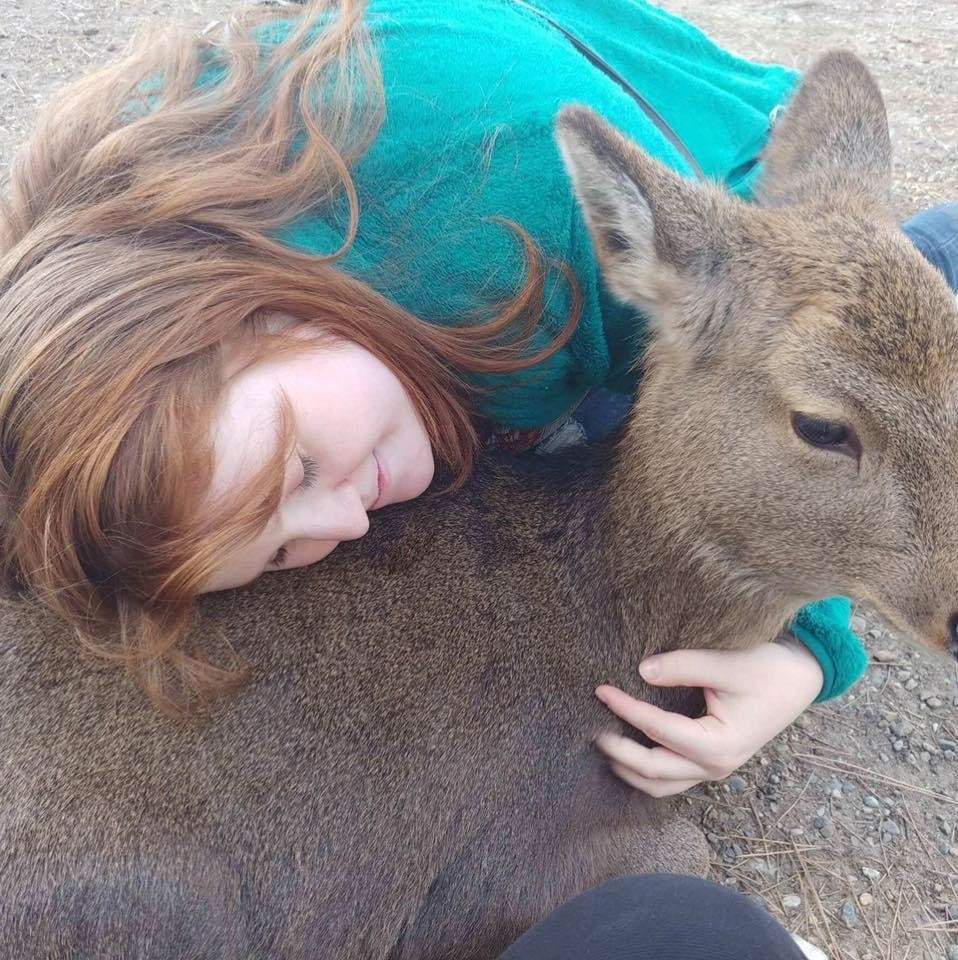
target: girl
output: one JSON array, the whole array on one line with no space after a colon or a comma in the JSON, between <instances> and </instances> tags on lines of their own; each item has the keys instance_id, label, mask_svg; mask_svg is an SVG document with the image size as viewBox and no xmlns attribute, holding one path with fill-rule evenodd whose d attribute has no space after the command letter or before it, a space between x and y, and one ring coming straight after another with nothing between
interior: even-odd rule
<instances>
[{"instance_id":1,"label":"girl","mask_svg":"<svg viewBox=\"0 0 958 960\"><path fill-rule=\"evenodd\" d=\"M6 505L2 555L6 578L71 621L83 646L134 671L157 706L181 714L235 689L243 674L210 658L191 629L198 594L245 584L265 572L317 562L344 540L362 536L375 509L424 494L438 469L447 489L466 476L479 443L517 451L598 437L622 412L640 377L643 319L610 300L551 137L553 118L562 103L585 101L676 170L721 181L747 199L760 174L759 153L799 77L788 69L745 62L717 48L694 27L642 2L386 0L318 0L305 11L249 9L200 37L177 29L69 88L51 105L15 162L0 219L0 446ZM616 737L600 744L625 781L659 796L729 774L813 701L836 696L858 679L868 659L848 625L850 604L836 599L801 612L786 640L746 653L675 652L645 662L642 675L652 683L707 686L708 714L698 721L663 713L610 688L596 691L610 709L663 744L652 751Z\"/></svg>"}]
</instances>

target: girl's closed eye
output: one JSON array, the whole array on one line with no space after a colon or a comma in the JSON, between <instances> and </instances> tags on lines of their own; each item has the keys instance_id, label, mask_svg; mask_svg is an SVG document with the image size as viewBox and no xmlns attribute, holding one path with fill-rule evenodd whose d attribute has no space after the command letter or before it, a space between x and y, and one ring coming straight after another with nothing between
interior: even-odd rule
<instances>
[{"instance_id":1,"label":"girl's closed eye","mask_svg":"<svg viewBox=\"0 0 958 960\"><path fill-rule=\"evenodd\" d=\"M315 459L304 454L300 454L303 470L303 477L295 490L307 489L315 484L318 476L318 465ZM289 554L285 545L280 547L268 562L267 566L271 568L280 568L284 566Z\"/></svg>"},{"instance_id":2,"label":"girl's closed eye","mask_svg":"<svg viewBox=\"0 0 958 960\"><path fill-rule=\"evenodd\" d=\"M308 489L315 483L318 476L318 465L315 459L306 455L301 455L301 460L303 467L303 477L297 489Z\"/></svg>"}]
</instances>

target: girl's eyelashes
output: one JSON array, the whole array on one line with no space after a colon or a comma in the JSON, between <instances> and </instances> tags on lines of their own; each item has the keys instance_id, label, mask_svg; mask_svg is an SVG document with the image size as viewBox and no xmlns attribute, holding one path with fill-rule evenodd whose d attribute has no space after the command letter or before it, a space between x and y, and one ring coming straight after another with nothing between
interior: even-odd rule
<instances>
[{"instance_id":1,"label":"girl's eyelashes","mask_svg":"<svg viewBox=\"0 0 958 960\"><path fill-rule=\"evenodd\" d=\"M305 489L311 487L315 482L318 476L318 464L313 458L301 453L300 457L303 467L303 477L298 489Z\"/></svg>"},{"instance_id":2,"label":"girl's eyelashes","mask_svg":"<svg viewBox=\"0 0 958 960\"><path fill-rule=\"evenodd\" d=\"M296 489L305 489L310 487L315 483L318 476L318 465L315 459L304 454L299 454L303 467L303 478ZM287 547L285 545L280 547L267 563L267 567L280 568L284 566L288 557Z\"/></svg>"}]
</instances>

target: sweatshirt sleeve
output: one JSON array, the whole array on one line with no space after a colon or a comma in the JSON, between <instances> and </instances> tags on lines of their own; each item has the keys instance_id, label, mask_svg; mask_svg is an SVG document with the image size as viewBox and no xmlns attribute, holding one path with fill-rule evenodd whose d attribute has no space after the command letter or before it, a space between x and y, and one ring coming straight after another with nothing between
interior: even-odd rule
<instances>
[{"instance_id":1,"label":"sweatshirt sleeve","mask_svg":"<svg viewBox=\"0 0 958 960\"><path fill-rule=\"evenodd\" d=\"M822 667L824 678L822 689L815 702L822 702L839 696L855 684L863 675L868 666L869 658L860 640L850 627L851 602L844 598L831 598L801 609L790 627L790 632L807 647Z\"/></svg>"}]
</instances>

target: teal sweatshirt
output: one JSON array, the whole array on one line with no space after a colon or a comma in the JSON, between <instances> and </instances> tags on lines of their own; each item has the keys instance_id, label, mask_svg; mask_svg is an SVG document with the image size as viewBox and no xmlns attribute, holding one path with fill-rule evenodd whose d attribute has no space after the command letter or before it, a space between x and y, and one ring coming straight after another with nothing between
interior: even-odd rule
<instances>
[{"instance_id":1,"label":"teal sweatshirt","mask_svg":"<svg viewBox=\"0 0 958 960\"><path fill-rule=\"evenodd\" d=\"M428 323L474 323L516 292L525 274L519 241L496 218L512 220L529 232L546 255L572 267L582 291L582 314L575 334L561 351L529 372L481 378L480 412L494 424L530 430L562 419L596 386L631 392L640 373L644 323L640 314L613 301L603 286L590 239L554 142L553 123L563 104L588 104L674 170L694 176L686 160L617 80L587 58L549 19L573 34L655 106L708 176L747 200L760 172L757 158L769 135L771 111L791 96L799 75L783 67L750 63L723 51L693 26L641 0L531 0L536 12L511 0L371 0L367 18L384 76L387 111L382 131L354 173L360 201L359 233L339 265ZM850 604L832 599L802 610L791 629L820 661L826 678L819 700L834 697L852 685L863 672L868 658L849 626ZM306 213L280 230L279 240L301 251L323 255L341 247L345 218L336 210ZM543 345L563 326L570 307L569 291L557 270L551 273L538 337ZM280 21L261 28L257 40L266 46L284 38L295 21Z\"/></svg>"}]
</instances>

